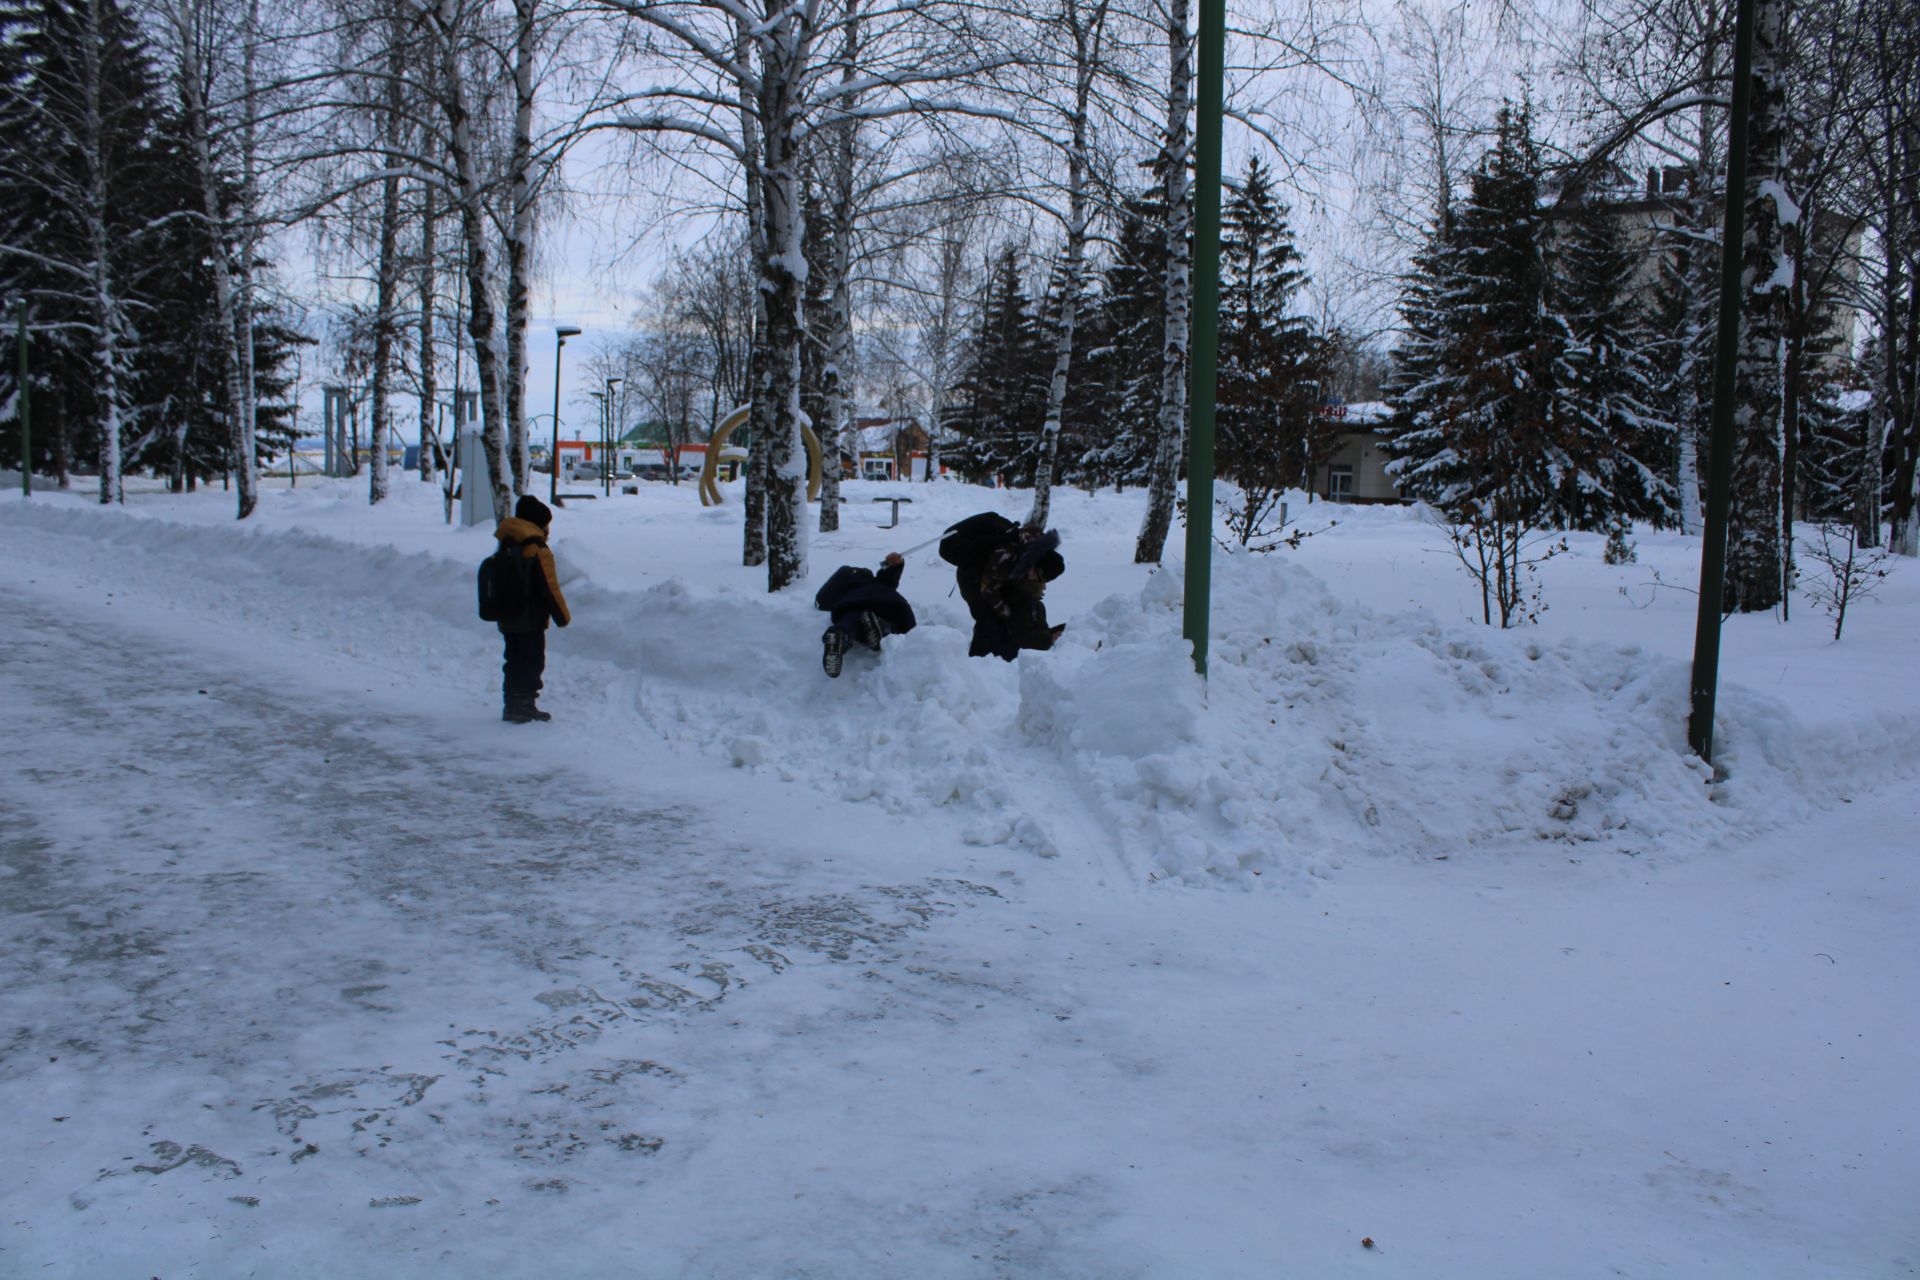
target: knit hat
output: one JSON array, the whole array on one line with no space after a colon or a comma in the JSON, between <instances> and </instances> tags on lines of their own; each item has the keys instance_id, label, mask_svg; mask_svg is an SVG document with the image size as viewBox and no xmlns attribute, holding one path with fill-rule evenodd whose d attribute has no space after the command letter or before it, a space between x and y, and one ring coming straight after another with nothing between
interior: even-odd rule
<instances>
[{"instance_id":1,"label":"knit hat","mask_svg":"<svg viewBox=\"0 0 1920 1280\"><path fill-rule=\"evenodd\" d=\"M516 505L514 513L516 517L534 524L544 529L550 527L553 512L543 503L531 494L527 494L520 497Z\"/></svg>"}]
</instances>

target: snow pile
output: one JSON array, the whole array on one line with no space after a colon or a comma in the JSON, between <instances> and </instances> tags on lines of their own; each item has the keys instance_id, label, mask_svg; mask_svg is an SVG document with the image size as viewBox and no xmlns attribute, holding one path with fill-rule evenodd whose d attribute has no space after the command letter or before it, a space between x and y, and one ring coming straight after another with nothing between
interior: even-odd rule
<instances>
[{"instance_id":1,"label":"snow pile","mask_svg":"<svg viewBox=\"0 0 1920 1280\"><path fill-rule=\"evenodd\" d=\"M1050 664L1027 659L1019 722L1026 740L1052 753L1095 813L1106 814L1131 863L1149 875L1198 880L1275 872L1322 874L1354 855L1439 857L1514 840L1604 841L1622 853L1712 840L1786 820L1830 799L1840 779L1905 767L1920 751L1920 731L1910 717L1880 716L1855 735L1809 733L1779 701L1731 687L1720 700L1719 757L1732 778L1713 786L1684 740L1689 668L1638 648L1444 625L1425 611L1386 615L1338 600L1314 574L1284 561L1231 555L1216 562L1210 681L1203 691L1177 641L1180 601L1176 574L1157 573L1137 598L1104 601L1068 653Z\"/></svg>"},{"instance_id":2,"label":"snow pile","mask_svg":"<svg viewBox=\"0 0 1920 1280\"><path fill-rule=\"evenodd\" d=\"M1071 493L1084 509L1068 547L1069 575L1119 588L1075 613L1060 647L1009 663L965 659L968 620L937 560L917 556L904 585L923 623L873 656L856 649L839 681L823 677L810 589L773 597L675 572L688 559L672 546L649 546L644 556L575 515L555 542L577 621L556 644L551 684L570 716L591 715L616 732L651 732L690 752L904 814L949 818L969 843L1018 845L1044 857L1071 850L1133 878L1246 883L1326 875L1352 857L1435 858L1541 840L1598 843L1625 853L1693 847L1802 815L1858 779L1907 768L1920 751L1920 722L1897 704L1866 718L1805 724L1787 703L1723 681L1717 744L1727 780L1712 784L1685 746L1687 665L1633 645L1445 622L1426 608L1383 609L1353 602L1293 558L1223 554L1215 563L1210 681L1195 676L1180 634L1181 566L1120 574L1132 508ZM134 562L157 604L334 642L343 652L460 688L484 708L497 680L497 642L473 617L472 565L491 543L482 530L436 533L432 551L399 551L370 520L404 521L407 501L376 517L353 515L359 547L307 530L167 521L36 499L5 505L7 535L54 571L84 577L95 557ZM942 485L957 516L980 494ZM816 581L834 568L829 553L814 556Z\"/></svg>"}]
</instances>

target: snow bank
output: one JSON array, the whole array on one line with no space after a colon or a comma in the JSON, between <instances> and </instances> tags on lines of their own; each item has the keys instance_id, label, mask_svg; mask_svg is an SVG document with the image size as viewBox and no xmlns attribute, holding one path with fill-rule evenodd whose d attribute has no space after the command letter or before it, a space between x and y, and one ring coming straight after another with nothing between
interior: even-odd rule
<instances>
[{"instance_id":1,"label":"snow bank","mask_svg":"<svg viewBox=\"0 0 1920 1280\"><path fill-rule=\"evenodd\" d=\"M1681 852L1802 815L1854 784L1909 768L1920 753L1920 722L1901 705L1847 721L1803 722L1784 701L1723 682L1717 741L1725 779L1714 783L1685 746L1686 664L1630 645L1444 622L1427 608L1379 609L1341 598L1322 577L1288 558L1224 554L1216 561L1210 681L1195 676L1179 633L1181 582L1177 563L1072 614L1061 646L1011 663L966 659L965 613L923 556L905 583L924 624L877 656L855 651L841 680L824 679L810 590L769 598L667 571L635 586L630 556L585 536L556 542L577 624L555 642L554 685L584 713L736 766L812 786L843 800L950 823L961 840L1082 856L1144 881L1303 883L1357 857L1442 858L1550 839L1633 854ZM168 521L37 499L0 505L7 542L60 573L106 573L165 608L292 633L477 694L495 689L498 643L474 615L471 561L490 543L474 530L430 553L351 543L310 531ZM1085 538L1069 539L1069 578L1105 553Z\"/></svg>"}]
</instances>

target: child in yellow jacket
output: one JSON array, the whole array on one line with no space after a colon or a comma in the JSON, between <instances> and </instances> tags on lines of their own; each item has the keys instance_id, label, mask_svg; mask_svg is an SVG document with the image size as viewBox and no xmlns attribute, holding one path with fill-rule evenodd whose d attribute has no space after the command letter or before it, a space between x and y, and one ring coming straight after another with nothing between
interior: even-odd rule
<instances>
[{"instance_id":1,"label":"child in yellow jacket","mask_svg":"<svg viewBox=\"0 0 1920 1280\"><path fill-rule=\"evenodd\" d=\"M551 714L537 707L537 697L543 686L546 629L550 620L565 628L570 622L570 612L558 582L555 562L546 541L552 518L551 509L530 494L520 497L513 516L499 522L495 536L503 545L518 547L520 554L536 561L539 572L532 575L533 590L520 613L497 622L504 644L502 719L512 724L551 720Z\"/></svg>"}]
</instances>

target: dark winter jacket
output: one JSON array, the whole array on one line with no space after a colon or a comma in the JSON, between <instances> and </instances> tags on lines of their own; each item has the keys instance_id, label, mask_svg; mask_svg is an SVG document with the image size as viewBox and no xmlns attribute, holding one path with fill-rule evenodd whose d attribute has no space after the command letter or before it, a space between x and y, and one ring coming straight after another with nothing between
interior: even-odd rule
<instances>
[{"instance_id":1,"label":"dark winter jacket","mask_svg":"<svg viewBox=\"0 0 1920 1280\"><path fill-rule=\"evenodd\" d=\"M839 623L861 612L872 612L886 623L890 634L903 634L915 628L916 618L910 605L897 589L904 569L904 564L884 565L876 572L857 566L840 566L817 593L815 602L818 609L832 613L834 622Z\"/></svg>"},{"instance_id":2,"label":"dark winter jacket","mask_svg":"<svg viewBox=\"0 0 1920 1280\"><path fill-rule=\"evenodd\" d=\"M558 582L555 560L546 544L546 529L532 521L515 516L501 521L496 530L496 539L502 543L517 546L521 554L537 561L539 572L533 576L535 598L521 617L497 623L501 633L511 634L545 630L550 619L564 629L571 621L570 612Z\"/></svg>"},{"instance_id":3,"label":"dark winter jacket","mask_svg":"<svg viewBox=\"0 0 1920 1280\"><path fill-rule=\"evenodd\" d=\"M975 623L968 656L996 656L1011 662L1021 649L1046 650L1053 646L1055 637L1048 623L1043 599L1044 585L1064 572L1064 561L1057 550L1060 540L1057 532L1023 530L1017 538L994 550L979 568L962 567L955 576ZM1039 581L1030 576L1037 568Z\"/></svg>"}]
</instances>

